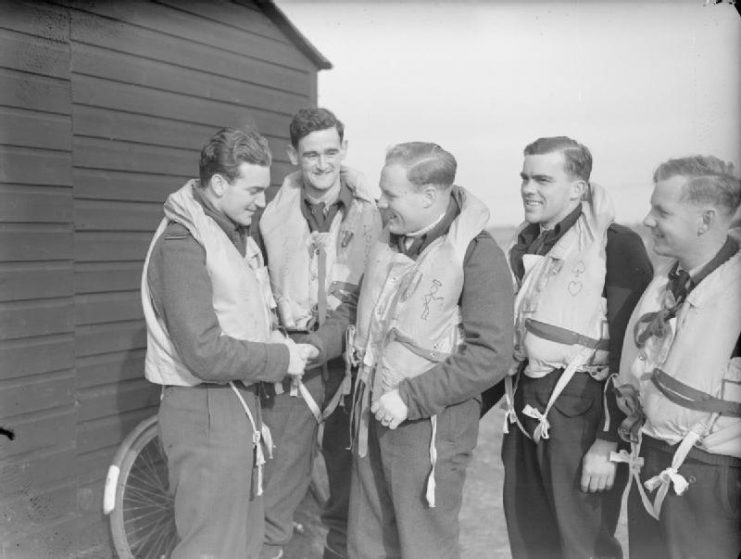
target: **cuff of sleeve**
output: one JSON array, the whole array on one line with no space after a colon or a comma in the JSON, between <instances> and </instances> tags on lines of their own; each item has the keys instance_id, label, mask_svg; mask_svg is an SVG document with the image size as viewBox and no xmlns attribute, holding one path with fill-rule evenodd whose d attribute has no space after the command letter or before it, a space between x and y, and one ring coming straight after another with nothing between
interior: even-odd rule
<instances>
[{"instance_id":1,"label":"cuff of sleeve","mask_svg":"<svg viewBox=\"0 0 741 559\"><path fill-rule=\"evenodd\" d=\"M410 384L408 379L404 379L397 387L400 397L408 409L407 420L413 420L420 419L422 417L418 408L415 404L410 393Z\"/></svg>"},{"instance_id":2,"label":"cuff of sleeve","mask_svg":"<svg viewBox=\"0 0 741 559\"><path fill-rule=\"evenodd\" d=\"M282 380L287 373L290 360L290 356L288 348L284 344L272 343L266 345L266 364L265 371L267 378L262 380L266 382L278 382Z\"/></svg>"}]
</instances>

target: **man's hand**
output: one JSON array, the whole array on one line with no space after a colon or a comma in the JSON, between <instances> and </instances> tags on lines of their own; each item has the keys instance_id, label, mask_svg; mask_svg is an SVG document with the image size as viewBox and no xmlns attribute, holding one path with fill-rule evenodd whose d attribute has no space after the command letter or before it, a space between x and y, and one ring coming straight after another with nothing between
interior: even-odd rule
<instances>
[{"instance_id":1,"label":"man's hand","mask_svg":"<svg viewBox=\"0 0 741 559\"><path fill-rule=\"evenodd\" d=\"M597 492L611 489L614 483L617 464L609 460L610 452L617 450L617 443L596 439L592 446L583 458L582 465L581 486L581 490L585 492Z\"/></svg>"},{"instance_id":2,"label":"man's hand","mask_svg":"<svg viewBox=\"0 0 741 559\"><path fill-rule=\"evenodd\" d=\"M319 352L318 348L313 345L305 343L298 343L297 347L305 362L311 367L310 362L315 359L319 356Z\"/></svg>"},{"instance_id":3,"label":"man's hand","mask_svg":"<svg viewBox=\"0 0 741 559\"><path fill-rule=\"evenodd\" d=\"M371 411L379 422L393 430L401 424L408 417L408 408L401 398L397 388L383 395L375 402L371 405Z\"/></svg>"},{"instance_id":4,"label":"man's hand","mask_svg":"<svg viewBox=\"0 0 741 559\"><path fill-rule=\"evenodd\" d=\"M300 378L304 373L306 367L307 351L304 346L306 344L297 344L289 338L285 338L282 342L288 348L289 354L289 362L287 372L288 375Z\"/></svg>"}]
</instances>

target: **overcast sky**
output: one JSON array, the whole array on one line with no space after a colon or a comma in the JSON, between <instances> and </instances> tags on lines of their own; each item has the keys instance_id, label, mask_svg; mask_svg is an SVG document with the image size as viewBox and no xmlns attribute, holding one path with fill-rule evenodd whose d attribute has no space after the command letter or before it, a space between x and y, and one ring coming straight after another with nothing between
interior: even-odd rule
<instances>
[{"instance_id":1,"label":"overcast sky","mask_svg":"<svg viewBox=\"0 0 741 559\"><path fill-rule=\"evenodd\" d=\"M319 74L319 104L333 110L346 125L349 146L347 163L363 171L376 186L387 146L412 140L435 141L453 153L459 162L457 182L481 197L492 210L492 225L511 225L520 221L519 177L523 146L540 136L568 135L589 146L595 159L592 179L611 189L620 221L631 223L639 221L647 211L653 168L668 157L699 153L716 155L739 165L741 150L741 19L731 4L705 5L703 0L583 2L329 2L298 0L277 0L278 6L335 67Z\"/></svg>"}]
</instances>

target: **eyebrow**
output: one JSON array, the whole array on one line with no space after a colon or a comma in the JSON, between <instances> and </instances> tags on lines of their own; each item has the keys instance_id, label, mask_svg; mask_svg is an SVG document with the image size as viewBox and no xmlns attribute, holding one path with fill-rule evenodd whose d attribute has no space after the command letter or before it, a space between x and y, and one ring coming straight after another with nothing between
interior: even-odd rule
<instances>
[{"instance_id":1,"label":"eyebrow","mask_svg":"<svg viewBox=\"0 0 741 559\"><path fill-rule=\"evenodd\" d=\"M553 180L553 177L549 175L539 174L529 175L521 171L520 175L521 179L525 180L529 178L539 181L549 180Z\"/></svg>"}]
</instances>

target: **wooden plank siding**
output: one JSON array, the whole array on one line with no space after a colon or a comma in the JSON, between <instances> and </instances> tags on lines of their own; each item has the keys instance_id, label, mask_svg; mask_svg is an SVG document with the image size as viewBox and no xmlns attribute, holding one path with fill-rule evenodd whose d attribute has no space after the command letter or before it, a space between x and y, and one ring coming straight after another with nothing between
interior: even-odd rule
<instances>
[{"instance_id":1,"label":"wooden plank siding","mask_svg":"<svg viewBox=\"0 0 741 559\"><path fill-rule=\"evenodd\" d=\"M200 149L211 134L223 126L256 126L269 140L274 156L272 183L276 187L292 168L286 156L289 120L299 108L317 105L317 70L330 66L278 12L266 8L265 0L135 0L124 2L97 0L0 0L0 425L15 430L15 441L0 436L0 506L5 516L0 528L0 555L4 558L51 557L57 558L114 557L106 520L102 514L102 491L107 468L118 445L137 423L156 412L160 390L143 378L146 337L140 298L141 268L152 234L161 218L164 198L197 174Z\"/></svg>"},{"instance_id":2,"label":"wooden plank siding","mask_svg":"<svg viewBox=\"0 0 741 559\"><path fill-rule=\"evenodd\" d=\"M77 484L74 472L77 420L74 361L73 213L69 12L59 7L2 1L0 5L0 190L0 425L15 431L15 440L0 436L0 507L3 511L3 521L0 525L0 554L4 557L38 557L68 553L74 533L62 534L60 528L74 524L76 518Z\"/></svg>"}]
</instances>

